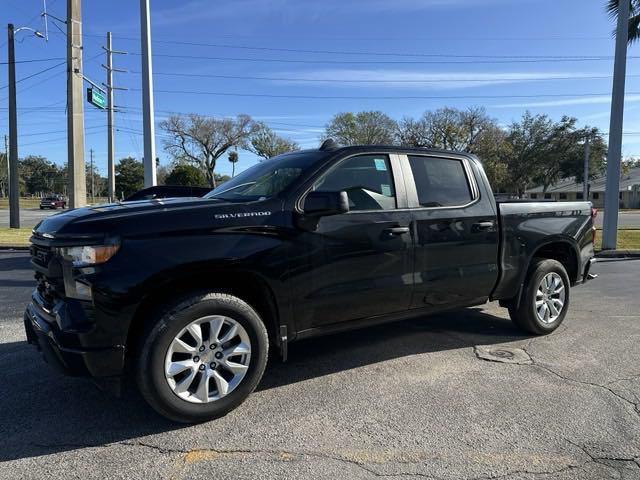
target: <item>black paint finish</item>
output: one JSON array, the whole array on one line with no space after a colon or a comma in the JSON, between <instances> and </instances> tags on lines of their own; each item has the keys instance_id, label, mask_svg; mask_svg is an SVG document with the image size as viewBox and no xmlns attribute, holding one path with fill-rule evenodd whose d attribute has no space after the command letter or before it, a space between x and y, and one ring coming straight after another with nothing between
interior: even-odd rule
<instances>
[{"instance_id":1,"label":"black paint finish","mask_svg":"<svg viewBox=\"0 0 640 480\"><path fill-rule=\"evenodd\" d=\"M473 156L443 151L384 147L352 147L295 153L303 160L302 174L278 195L244 202L204 198L167 199L104 205L74 210L45 219L36 227L32 242L32 261L39 283L25 318L30 341L46 342L67 371L86 372L100 378L122 373L132 335L161 302L170 302L187 288L242 288L245 282L269 316L269 327L286 326L289 340L465 305L481 304L490 298L504 300L516 298L531 260L541 248L573 251L576 267L572 280L579 283L593 254L590 203L496 203L479 161ZM356 211L316 218L305 217L301 207L305 196L315 181L342 160L365 153L389 156L397 209ZM444 208L426 208L418 205L416 187L408 162L408 154L462 160L473 199L469 204ZM98 244L117 241L121 248L109 262L89 268L73 268L54 251L58 246ZM72 300L66 297L63 270L92 287L93 301ZM269 161L290 165L291 157L284 155Z\"/></svg>"}]
</instances>

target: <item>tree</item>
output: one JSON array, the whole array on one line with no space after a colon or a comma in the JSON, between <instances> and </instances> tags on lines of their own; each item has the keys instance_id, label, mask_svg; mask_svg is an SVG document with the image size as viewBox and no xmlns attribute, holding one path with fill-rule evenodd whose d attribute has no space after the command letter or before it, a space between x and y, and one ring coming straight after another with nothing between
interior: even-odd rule
<instances>
[{"instance_id":1,"label":"tree","mask_svg":"<svg viewBox=\"0 0 640 480\"><path fill-rule=\"evenodd\" d=\"M144 168L143 163L131 157L120 159L115 167L116 196L122 198L126 198L144 187Z\"/></svg>"},{"instance_id":2,"label":"tree","mask_svg":"<svg viewBox=\"0 0 640 480\"><path fill-rule=\"evenodd\" d=\"M228 150L233 147L246 148L249 137L256 131L256 125L248 115L239 115L234 119L216 119L195 114L190 114L185 117L180 115L172 116L160 124L161 128L167 133L169 139L165 141L165 149L179 161L186 161L199 166L202 170L211 186L216 187L216 178L214 172L217 160Z\"/></svg>"},{"instance_id":3,"label":"tree","mask_svg":"<svg viewBox=\"0 0 640 480\"><path fill-rule=\"evenodd\" d=\"M486 115L485 109L478 107L471 107L465 110L448 107L425 112L421 118L417 120L405 117L398 124L396 135L398 143L405 146L438 148L462 151L473 152L474 146L484 130L497 127L497 122Z\"/></svg>"},{"instance_id":4,"label":"tree","mask_svg":"<svg viewBox=\"0 0 640 480\"><path fill-rule=\"evenodd\" d=\"M562 164L562 177L574 177L577 182L583 182L584 172L584 158L585 140L589 137L589 178L591 179L603 174L605 170L605 162L607 151L607 145L601 132L597 128L589 127L577 129L572 135L570 149L570 154L567 156Z\"/></svg>"},{"instance_id":5,"label":"tree","mask_svg":"<svg viewBox=\"0 0 640 480\"><path fill-rule=\"evenodd\" d=\"M392 144L396 135L397 125L395 121L381 111L363 111L355 114L350 112L341 113L334 116L332 120L325 127L324 138L332 138L339 144L345 146L353 145Z\"/></svg>"},{"instance_id":6,"label":"tree","mask_svg":"<svg viewBox=\"0 0 640 480\"><path fill-rule=\"evenodd\" d=\"M553 122L545 115L539 115L533 116L530 112L526 112L520 122L514 122L509 126L507 138L511 153L506 162L508 169L508 182L515 193L521 196L527 188L534 184L536 178L540 178L544 162L544 158L548 153L548 145L553 127Z\"/></svg>"},{"instance_id":7,"label":"tree","mask_svg":"<svg viewBox=\"0 0 640 480\"><path fill-rule=\"evenodd\" d=\"M507 133L497 125L493 125L485 128L476 138L473 147L473 153L477 155L482 162L487 176L494 192L503 192L508 193L510 189L509 182L508 167L507 163L511 153L511 146L507 141Z\"/></svg>"},{"instance_id":8,"label":"tree","mask_svg":"<svg viewBox=\"0 0 640 480\"><path fill-rule=\"evenodd\" d=\"M216 173L215 174L215 179L216 185L219 185L231 179L232 178L227 175L223 175Z\"/></svg>"},{"instance_id":9,"label":"tree","mask_svg":"<svg viewBox=\"0 0 640 480\"><path fill-rule=\"evenodd\" d=\"M630 14L628 28L628 40L630 44L640 39L640 0L625 0L630 2ZM608 0L606 7L611 17L618 18L619 0Z\"/></svg>"},{"instance_id":10,"label":"tree","mask_svg":"<svg viewBox=\"0 0 640 480\"><path fill-rule=\"evenodd\" d=\"M158 163L156 170L156 174L157 184L160 185L166 185L166 179L170 172L170 168L165 165L159 165Z\"/></svg>"},{"instance_id":11,"label":"tree","mask_svg":"<svg viewBox=\"0 0 640 480\"><path fill-rule=\"evenodd\" d=\"M250 139L249 150L261 157L265 159L269 159L275 156L292 151L298 150L301 147L295 142L278 135L264 123L258 123L256 130Z\"/></svg>"},{"instance_id":12,"label":"tree","mask_svg":"<svg viewBox=\"0 0 640 480\"><path fill-rule=\"evenodd\" d=\"M228 159L229 161L232 165L232 179L235 175L235 168L237 161L238 163L239 157L237 151L233 150L235 151L230 151L228 154Z\"/></svg>"},{"instance_id":13,"label":"tree","mask_svg":"<svg viewBox=\"0 0 640 480\"><path fill-rule=\"evenodd\" d=\"M409 147L430 147L432 143L428 125L423 117L417 120L410 117L405 117L397 124L396 135L397 143L402 146Z\"/></svg>"},{"instance_id":14,"label":"tree","mask_svg":"<svg viewBox=\"0 0 640 480\"><path fill-rule=\"evenodd\" d=\"M207 185L207 181L201 170L196 166L188 164L177 164L167 176L165 180L165 185L195 186L203 186Z\"/></svg>"},{"instance_id":15,"label":"tree","mask_svg":"<svg viewBox=\"0 0 640 480\"><path fill-rule=\"evenodd\" d=\"M21 179L21 185L20 190L25 193L31 195L43 195L55 192L60 182L58 180L62 173L58 166L41 156L32 155L21 159L18 166Z\"/></svg>"},{"instance_id":16,"label":"tree","mask_svg":"<svg viewBox=\"0 0 640 480\"><path fill-rule=\"evenodd\" d=\"M107 190L108 187L106 178L102 177L97 167L94 164L93 172L93 176L92 174L91 167L90 163L86 162L85 167L86 175L85 173L86 187L87 197L91 200L91 191L92 193L91 184L93 179L93 185L94 197L106 197L108 193Z\"/></svg>"},{"instance_id":17,"label":"tree","mask_svg":"<svg viewBox=\"0 0 640 480\"><path fill-rule=\"evenodd\" d=\"M4 197L8 197L8 170L7 155L4 153L0 153L0 196Z\"/></svg>"}]
</instances>

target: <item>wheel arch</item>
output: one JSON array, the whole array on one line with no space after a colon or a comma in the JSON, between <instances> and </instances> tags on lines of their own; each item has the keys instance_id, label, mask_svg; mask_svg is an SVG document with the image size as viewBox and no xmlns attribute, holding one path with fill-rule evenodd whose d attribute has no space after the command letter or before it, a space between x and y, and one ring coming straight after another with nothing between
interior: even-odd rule
<instances>
[{"instance_id":1,"label":"wheel arch","mask_svg":"<svg viewBox=\"0 0 640 480\"><path fill-rule=\"evenodd\" d=\"M178 272L173 272L169 275L163 275L168 281L152 281L147 283L156 286L146 291L136 309L128 328L126 347L126 361L128 366L135 356L139 343L147 328L151 325L170 307L193 292L200 292L208 290L228 293L242 299L255 309L262 319L269 335L270 344L280 348L278 330L280 322L280 309L273 289L263 277L253 271L226 267L222 267L214 269L195 269L191 266Z\"/></svg>"},{"instance_id":2,"label":"wheel arch","mask_svg":"<svg viewBox=\"0 0 640 480\"><path fill-rule=\"evenodd\" d=\"M515 305L517 308L520 304L523 289L527 278L536 259L552 259L561 263L567 272L572 287L579 280L579 260L580 256L576 241L570 238L557 236L549 238L532 249L530 253L522 264L522 271L519 277L517 290L514 297L499 299L502 306Z\"/></svg>"},{"instance_id":3,"label":"wheel arch","mask_svg":"<svg viewBox=\"0 0 640 480\"><path fill-rule=\"evenodd\" d=\"M566 271L572 286L578 281L579 275L579 264L580 254L575 240L564 238L555 238L547 241L538 246L532 253L529 258L525 275L524 280L536 258L552 259L557 261L562 264Z\"/></svg>"}]
</instances>

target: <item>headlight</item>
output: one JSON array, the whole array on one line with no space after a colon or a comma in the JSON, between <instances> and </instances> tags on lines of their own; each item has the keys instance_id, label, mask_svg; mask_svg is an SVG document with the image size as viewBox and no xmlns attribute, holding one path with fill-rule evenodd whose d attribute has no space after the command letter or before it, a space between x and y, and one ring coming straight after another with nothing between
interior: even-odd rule
<instances>
[{"instance_id":1,"label":"headlight","mask_svg":"<svg viewBox=\"0 0 640 480\"><path fill-rule=\"evenodd\" d=\"M71 261L74 267L82 267L104 263L110 259L119 249L119 244L114 244L112 245L78 246L70 247L63 247L58 249L59 253L67 260Z\"/></svg>"}]
</instances>

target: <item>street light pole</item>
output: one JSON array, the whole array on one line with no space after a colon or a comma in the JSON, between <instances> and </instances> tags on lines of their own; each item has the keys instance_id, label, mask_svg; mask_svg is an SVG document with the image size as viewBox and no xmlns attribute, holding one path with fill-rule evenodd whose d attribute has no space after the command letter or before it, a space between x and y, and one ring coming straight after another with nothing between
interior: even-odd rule
<instances>
[{"instance_id":1,"label":"street light pole","mask_svg":"<svg viewBox=\"0 0 640 480\"><path fill-rule=\"evenodd\" d=\"M14 39L15 35L13 24L8 24L8 79L9 83L8 87L9 95L9 155L8 159L9 169L9 198L10 220L10 228L20 228L19 191L18 156L17 129L17 110L16 87Z\"/></svg>"},{"instance_id":2,"label":"street light pole","mask_svg":"<svg viewBox=\"0 0 640 480\"><path fill-rule=\"evenodd\" d=\"M616 249L617 244L617 235L619 200L620 168L622 153L622 138L625 90L626 61L628 38L628 25L630 10L630 4L628 0L619 1L616 36L615 58L609 134L609 145L607 159L607 168L604 210L602 250Z\"/></svg>"},{"instance_id":3,"label":"street light pole","mask_svg":"<svg viewBox=\"0 0 640 480\"><path fill-rule=\"evenodd\" d=\"M584 162L583 185L583 201L588 201L589 197L589 171L590 149L590 137L587 135L584 146Z\"/></svg>"},{"instance_id":4,"label":"street light pole","mask_svg":"<svg viewBox=\"0 0 640 480\"><path fill-rule=\"evenodd\" d=\"M155 135L154 112L152 68L149 0L140 0L141 42L142 64L142 81L143 119L144 163L144 186L148 187L157 185L156 172Z\"/></svg>"}]
</instances>

